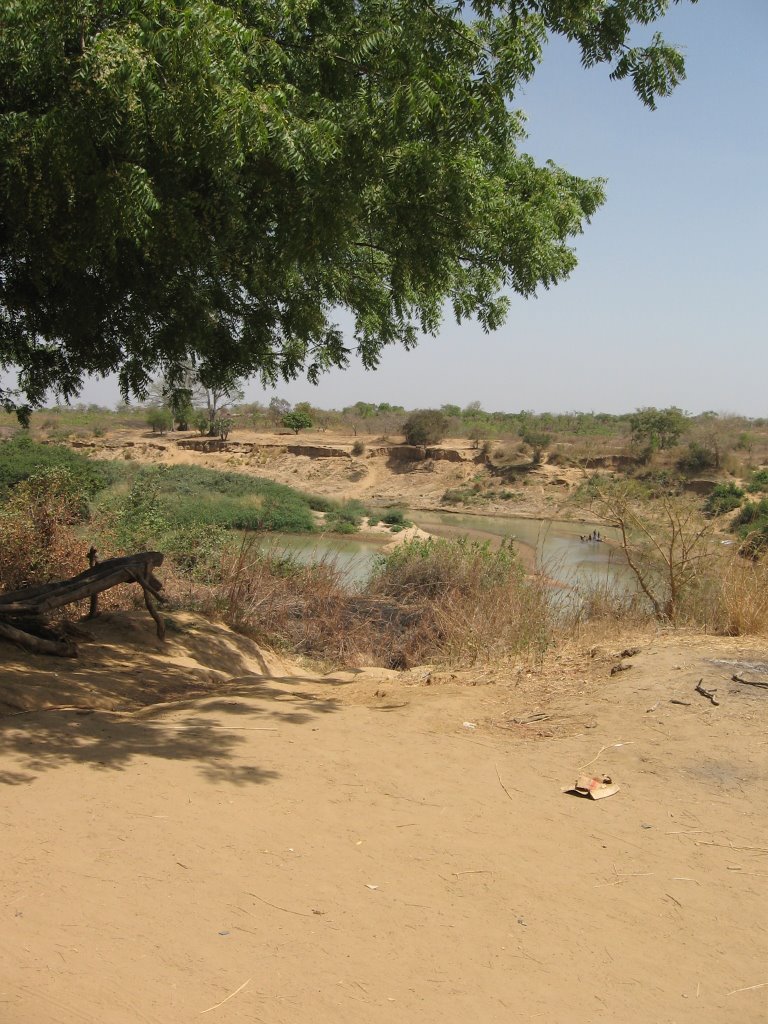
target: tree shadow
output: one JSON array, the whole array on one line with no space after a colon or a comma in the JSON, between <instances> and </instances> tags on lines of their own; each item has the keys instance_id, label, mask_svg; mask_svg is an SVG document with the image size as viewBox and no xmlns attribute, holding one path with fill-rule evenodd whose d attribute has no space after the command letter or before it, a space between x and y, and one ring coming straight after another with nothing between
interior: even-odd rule
<instances>
[{"instance_id":1,"label":"tree shadow","mask_svg":"<svg viewBox=\"0 0 768 1024\"><path fill-rule=\"evenodd\" d=\"M248 687L239 679L236 691L225 686L217 697L193 706L185 701L156 708L147 705L136 714L81 710L41 711L0 719L0 741L5 756L16 762L0 770L0 785L28 784L44 772L70 765L86 765L97 771L126 771L135 761L148 758L193 762L204 779L210 782L243 785L263 784L279 777L279 773L253 763L255 733L276 731L283 725L305 725L339 707L336 701L293 692L280 686L264 685L256 676Z\"/></svg>"},{"instance_id":2,"label":"tree shadow","mask_svg":"<svg viewBox=\"0 0 768 1024\"><path fill-rule=\"evenodd\" d=\"M428 463L424 449L411 446L397 446L392 449L386 460L386 466L389 472L395 475L402 475L413 473L416 468L424 468Z\"/></svg>"},{"instance_id":3,"label":"tree shadow","mask_svg":"<svg viewBox=\"0 0 768 1024\"><path fill-rule=\"evenodd\" d=\"M109 612L93 625L94 643L82 645L80 658L71 660L19 654L9 647L0 690L0 705L16 711L0 718L0 786L30 783L41 773L68 765L85 765L97 771L124 771L140 758L192 762L205 780L242 785L262 784L278 777L276 772L261 767L258 733L274 732L288 725L307 725L340 706L334 698L316 694L319 686L331 695L339 682L275 672L254 642L223 632L214 624L169 615L170 629L166 643L157 640L143 616Z\"/></svg>"}]
</instances>

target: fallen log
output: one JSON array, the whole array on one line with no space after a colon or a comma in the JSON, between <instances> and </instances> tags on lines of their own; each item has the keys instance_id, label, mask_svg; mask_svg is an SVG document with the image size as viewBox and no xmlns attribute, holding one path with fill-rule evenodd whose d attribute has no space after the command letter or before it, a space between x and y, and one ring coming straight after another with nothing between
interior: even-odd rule
<instances>
[{"instance_id":1,"label":"fallen log","mask_svg":"<svg viewBox=\"0 0 768 1024\"><path fill-rule=\"evenodd\" d=\"M60 656L77 656L77 647L70 639L52 640L37 636L20 627L22 623L10 621L22 617L40 617L54 610L89 598L91 614L95 612L97 595L122 583L138 583L142 588L146 607L156 624L158 638L163 639L165 634L164 623L153 603L153 599L162 602L162 584L152 571L163 563L164 555L160 552L146 552L96 562L96 554L94 549L89 553L90 568L70 579L23 588L0 595L0 636L36 653L53 654Z\"/></svg>"},{"instance_id":2,"label":"fallen log","mask_svg":"<svg viewBox=\"0 0 768 1024\"><path fill-rule=\"evenodd\" d=\"M77 646L70 640L57 641L41 638L20 629L6 622L0 621L0 637L8 640L16 645L35 653L67 657L77 657Z\"/></svg>"}]
</instances>

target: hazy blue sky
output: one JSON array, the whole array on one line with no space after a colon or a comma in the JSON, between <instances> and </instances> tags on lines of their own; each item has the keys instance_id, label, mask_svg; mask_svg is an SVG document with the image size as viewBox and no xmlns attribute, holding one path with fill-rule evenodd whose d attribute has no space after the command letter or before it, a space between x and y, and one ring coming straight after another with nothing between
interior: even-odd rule
<instances>
[{"instance_id":1,"label":"hazy blue sky","mask_svg":"<svg viewBox=\"0 0 768 1024\"><path fill-rule=\"evenodd\" d=\"M388 350L377 372L366 372L358 365L325 376L316 388L301 380L266 393L258 384L248 385L248 398L267 402L274 393L293 402L305 400L330 409L362 401L387 401L411 408L479 400L487 410L625 411L646 405L678 405L688 411L734 411L753 416L768 416L768 255L768 62L764 56L768 29L768 0L704 0L674 8L661 27L668 40L686 47L688 78L654 113L643 107L627 83L610 83L606 68L584 72L575 48L556 42L519 103L529 116L527 150L540 160L551 158L576 174L608 178L608 201L577 243L579 265L569 281L531 300L515 298L506 326L489 336L474 325L446 322L438 338L425 338L416 351ZM110 382L92 382L82 399L112 404L118 393Z\"/></svg>"}]
</instances>

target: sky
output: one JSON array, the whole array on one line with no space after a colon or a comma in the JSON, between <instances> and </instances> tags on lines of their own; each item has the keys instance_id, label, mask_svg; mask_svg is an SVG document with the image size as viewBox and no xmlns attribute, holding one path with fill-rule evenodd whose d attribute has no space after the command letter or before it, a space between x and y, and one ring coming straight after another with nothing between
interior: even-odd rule
<instances>
[{"instance_id":1,"label":"sky","mask_svg":"<svg viewBox=\"0 0 768 1024\"><path fill-rule=\"evenodd\" d=\"M768 416L768 67L764 45L768 32L768 0L701 0L676 6L660 24L634 36L638 44L660 27L668 41L685 47L688 78L652 112L642 105L627 82L611 83L607 68L581 69L577 48L559 40L551 44L535 77L515 104L527 113L529 138L521 147L540 161L550 159L580 176L608 178L607 201L575 245L580 263L569 280L529 300L514 295L507 324L489 336L473 323L457 325L447 318L437 338L424 338L415 351L387 348L377 371L366 371L354 360L346 371L327 373L316 387L303 380L265 391L256 381L246 385L247 400L267 402L274 396L336 409L361 401L420 408L479 401L486 411L582 411L627 412L643 406L677 406L693 414L708 410L758 417ZM88 382L80 400L111 405L119 398L114 380Z\"/></svg>"}]
</instances>

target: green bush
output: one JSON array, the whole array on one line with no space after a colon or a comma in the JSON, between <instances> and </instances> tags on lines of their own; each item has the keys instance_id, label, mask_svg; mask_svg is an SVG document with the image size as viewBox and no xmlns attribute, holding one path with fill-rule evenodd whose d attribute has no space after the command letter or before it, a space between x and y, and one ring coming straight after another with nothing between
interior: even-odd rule
<instances>
[{"instance_id":1,"label":"green bush","mask_svg":"<svg viewBox=\"0 0 768 1024\"><path fill-rule=\"evenodd\" d=\"M740 552L749 557L756 558L761 556L768 548L768 498L764 498L759 501L748 502L743 505L739 514L734 520L733 528L741 539Z\"/></svg>"},{"instance_id":2,"label":"green bush","mask_svg":"<svg viewBox=\"0 0 768 1024\"><path fill-rule=\"evenodd\" d=\"M717 454L709 448L695 442L691 442L686 452L681 455L677 462L677 466L680 471L691 474L716 469L718 464Z\"/></svg>"},{"instance_id":3,"label":"green bush","mask_svg":"<svg viewBox=\"0 0 768 1024\"><path fill-rule=\"evenodd\" d=\"M746 490L752 493L768 491L768 469L762 469L753 471L747 484Z\"/></svg>"},{"instance_id":4,"label":"green bush","mask_svg":"<svg viewBox=\"0 0 768 1024\"><path fill-rule=\"evenodd\" d=\"M116 479L119 471L114 464L107 462L93 462L83 455L63 446L35 442L26 434L20 433L8 440L0 443L0 501L7 499L8 493L16 484L43 470L61 467L67 470L74 481L87 497L92 497Z\"/></svg>"},{"instance_id":5,"label":"green bush","mask_svg":"<svg viewBox=\"0 0 768 1024\"><path fill-rule=\"evenodd\" d=\"M291 430L297 435L301 429L310 429L314 423L307 412L295 410L286 414L282 420L282 425Z\"/></svg>"},{"instance_id":6,"label":"green bush","mask_svg":"<svg viewBox=\"0 0 768 1024\"><path fill-rule=\"evenodd\" d=\"M222 555L227 547L229 538L227 532L221 528L198 524L173 527L162 533L159 539L159 546L169 560L182 571L203 579L207 582L217 582L220 576Z\"/></svg>"},{"instance_id":7,"label":"green bush","mask_svg":"<svg viewBox=\"0 0 768 1024\"><path fill-rule=\"evenodd\" d=\"M380 521L387 525L392 526L406 527L411 525L410 521L406 520L403 509L394 508L388 510L380 516Z\"/></svg>"},{"instance_id":8,"label":"green bush","mask_svg":"<svg viewBox=\"0 0 768 1024\"><path fill-rule=\"evenodd\" d=\"M157 505L150 518L158 518L154 536L169 529L179 527L208 526L226 529L296 532L313 532L314 522L309 497L286 486L236 473L209 470L194 466L147 467L131 474L131 467L123 466L123 477L133 481L132 497L127 500L138 506L142 489L153 495ZM112 494L104 500L112 515L127 516L131 522L135 517L134 513L121 511L126 500ZM135 531L134 542L147 535L147 518L142 513L139 517L143 525Z\"/></svg>"},{"instance_id":9,"label":"green bush","mask_svg":"<svg viewBox=\"0 0 768 1024\"><path fill-rule=\"evenodd\" d=\"M151 470L138 473L127 496L119 499L108 499L102 507L102 519L114 545L123 550L131 553L143 550L150 550L159 547L159 538L170 530L171 524L166 516L160 499L159 474Z\"/></svg>"},{"instance_id":10,"label":"green bush","mask_svg":"<svg viewBox=\"0 0 768 1024\"><path fill-rule=\"evenodd\" d=\"M221 440L226 441L234 425L234 421L233 417L226 415L216 416L213 425L213 429L215 433Z\"/></svg>"},{"instance_id":11,"label":"green bush","mask_svg":"<svg viewBox=\"0 0 768 1024\"><path fill-rule=\"evenodd\" d=\"M546 432L524 429L521 433L521 439L532 448L532 461L534 465L539 465L543 455L543 449L547 447L551 442L551 435Z\"/></svg>"},{"instance_id":12,"label":"green bush","mask_svg":"<svg viewBox=\"0 0 768 1024\"><path fill-rule=\"evenodd\" d=\"M758 501L750 501L744 504L739 515L734 519L734 527L748 526L768 518L768 498L764 498Z\"/></svg>"},{"instance_id":13,"label":"green bush","mask_svg":"<svg viewBox=\"0 0 768 1024\"><path fill-rule=\"evenodd\" d=\"M358 501L353 499L341 504L333 503L332 507L327 511L325 522L325 528L337 533L349 534L358 532L364 517L368 515L368 510Z\"/></svg>"},{"instance_id":14,"label":"green bush","mask_svg":"<svg viewBox=\"0 0 768 1024\"><path fill-rule=\"evenodd\" d=\"M719 516L739 507L744 493L743 489L730 482L723 484L718 484L707 498L704 504L704 514L710 517Z\"/></svg>"},{"instance_id":15,"label":"green bush","mask_svg":"<svg viewBox=\"0 0 768 1024\"><path fill-rule=\"evenodd\" d=\"M170 409L162 407L148 410L146 419L147 425L155 432L162 434L173 427L173 415Z\"/></svg>"},{"instance_id":16,"label":"green bush","mask_svg":"<svg viewBox=\"0 0 768 1024\"><path fill-rule=\"evenodd\" d=\"M450 422L443 412L436 410L420 410L412 414L403 425L403 431L407 444L419 446L439 443L445 437Z\"/></svg>"}]
</instances>

